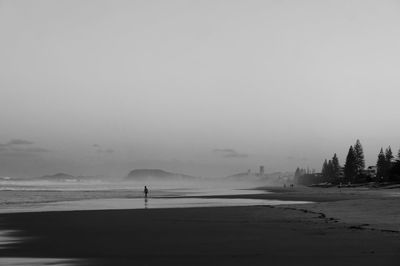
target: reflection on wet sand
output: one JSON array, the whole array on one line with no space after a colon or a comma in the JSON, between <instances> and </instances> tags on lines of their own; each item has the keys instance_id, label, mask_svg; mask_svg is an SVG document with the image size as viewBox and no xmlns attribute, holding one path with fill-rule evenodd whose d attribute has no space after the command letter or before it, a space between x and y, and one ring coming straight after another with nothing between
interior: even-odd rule
<instances>
[{"instance_id":1,"label":"reflection on wet sand","mask_svg":"<svg viewBox=\"0 0 400 266\"><path fill-rule=\"evenodd\" d=\"M80 260L70 259L65 259L43 258L17 258L13 257L9 258L3 258L2 256L0 265L15 266L43 266L47 265L58 266L72 266L81 265L81 261Z\"/></svg>"},{"instance_id":2,"label":"reflection on wet sand","mask_svg":"<svg viewBox=\"0 0 400 266\"><path fill-rule=\"evenodd\" d=\"M273 205L310 203L305 201L287 201L275 200L253 199L238 198L234 199L226 198L151 198L151 207L149 204L149 199L143 201L143 198L121 199L99 199L83 200L59 202L45 203L31 204L27 206L22 204L11 209L1 209L0 213L33 212L62 211L90 210L125 209L138 209L149 208L153 209L168 208L183 208L206 207L240 206Z\"/></svg>"}]
</instances>

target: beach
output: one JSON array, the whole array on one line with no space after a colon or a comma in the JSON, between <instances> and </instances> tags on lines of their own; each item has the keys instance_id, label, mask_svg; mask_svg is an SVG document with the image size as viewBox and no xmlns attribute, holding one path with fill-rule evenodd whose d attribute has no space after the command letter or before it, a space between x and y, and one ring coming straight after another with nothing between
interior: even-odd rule
<instances>
[{"instance_id":1,"label":"beach","mask_svg":"<svg viewBox=\"0 0 400 266\"><path fill-rule=\"evenodd\" d=\"M371 222L366 225L357 220L352 221L348 212L353 208L363 205L364 200L369 205L371 201L380 199L373 207L396 199L375 191L346 191L337 192L328 189L324 194L317 189L300 188L291 190L277 190L271 194L236 195L235 197L262 197L278 199L307 200L320 198L319 202L297 205L183 208L120 210L100 210L11 213L0 215L2 229L12 230L21 241L7 245L0 252L1 258L39 258L66 259L65 265L202 265L206 264L215 265L325 265L397 265L400 258L400 236L398 231L376 226ZM390 224L389 210L384 217L385 224ZM391 229L398 216L392 212ZM364 215L367 220L375 216L374 212L370 211L369 215ZM399 205L392 202L389 207L392 211ZM340 210L347 209L347 214ZM358 200L358 205L353 203Z\"/></svg>"}]
</instances>

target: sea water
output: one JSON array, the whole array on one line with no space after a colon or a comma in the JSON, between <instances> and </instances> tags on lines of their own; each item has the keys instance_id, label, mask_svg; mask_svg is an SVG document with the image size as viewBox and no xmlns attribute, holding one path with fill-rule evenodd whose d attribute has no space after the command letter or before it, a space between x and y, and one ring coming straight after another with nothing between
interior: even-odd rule
<instances>
[{"instance_id":1,"label":"sea water","mask_svg":"<svg viewBox=\"0 0 400 266\"><path fill-rule=\"evenodd\" d=\"M236 189L238 188L204 186L188 187L169 187L165 185L156 184L150 187L149 197L144 197L143 188L132 182L112 182L99 180L58 182L45 181L13 180L0 180L0 213L31 212L54 211L91 210L122 209L141 209L174 208L211 207L234 206L274 205L283 204L305 203L306 202L242 198L224 198L218 197L212 198L212 196L233 195L244 195L270 193L265 191L250 189Z\"/></svg>"}]
</instances>

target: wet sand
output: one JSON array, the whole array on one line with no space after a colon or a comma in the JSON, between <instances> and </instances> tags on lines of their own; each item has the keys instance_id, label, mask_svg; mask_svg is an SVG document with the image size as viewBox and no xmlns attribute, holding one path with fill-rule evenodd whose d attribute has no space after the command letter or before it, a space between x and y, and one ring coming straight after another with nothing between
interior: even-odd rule
<instances>
[{"instance_id":1,"label":"wet sand","mask_svg":"<svg viewBox=\"0 0 400 266\"><path fill-rule=\"evenodd\" d=\"M157 209L66 211L0 214L0 230L14 230L14 235L23 241L6 244L0 251L0 265L8 265L4 258L42 258L66 259L73 265L245 265L397 265L400 260L400 200L400 190L379 190L296 187L292 189L264 188L275 193L221 196L207 196L213 198L237 198L315 201L311 204L271 206L213 207Z\"/></svg>"},{"instance_id":2,"label":"wet sand","mask_svg":"<svg viewBox=\"0 0 400 266\"><path fill-rule=\"evenodd\" d=\"M400 234L370 230L362 230L349 224L328 219L320 214L281 207L253 206L251 207L232 207L126 210L72 211L4 214L0 215L1 227L19 231L18 236L24 238L23 242L9 245L0 250L0 257L24 257L76 259L74 265L256 265L398 265L400 258Z\"/></svg>"},{"instance_id":3,"label":"wet sand","mask_svg":"<svg viewBox=\"0 0 400 266\"><path fill-rule=\"evenodd\" d=\"M226 198L240 198L259 199L271 200L269 199L300 201L310 201L313 203L285 206L284 204L278 207L283 208L296 209L300 211L320 213L329 218L365 229L389 231L400 233L400 189L369 189L364 187L358 188L338 188L334 187L328 188L314 188L298 186L294 188L279 188L275 187L267 188L259 188L260 190L264 189L272 193L267 194L243 195L231 196L233 195L215 196Z\"/></svg>"}]
</instances>

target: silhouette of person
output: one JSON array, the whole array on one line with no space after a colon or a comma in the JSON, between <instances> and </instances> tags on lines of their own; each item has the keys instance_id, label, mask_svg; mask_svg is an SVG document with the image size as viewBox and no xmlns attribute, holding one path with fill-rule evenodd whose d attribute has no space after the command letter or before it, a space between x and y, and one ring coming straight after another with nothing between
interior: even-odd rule
<instances>
[{"instance_id":1,"label":"silhouette of person","mask_svg":"<svg viewBox=\"0 0 400 266\"><path fill-rule=\"evenodd\" d=\"M148 189L146 185L144 188L144 192L145 198L147 198L149 190Z\"/></svg>"}]
</instances>

